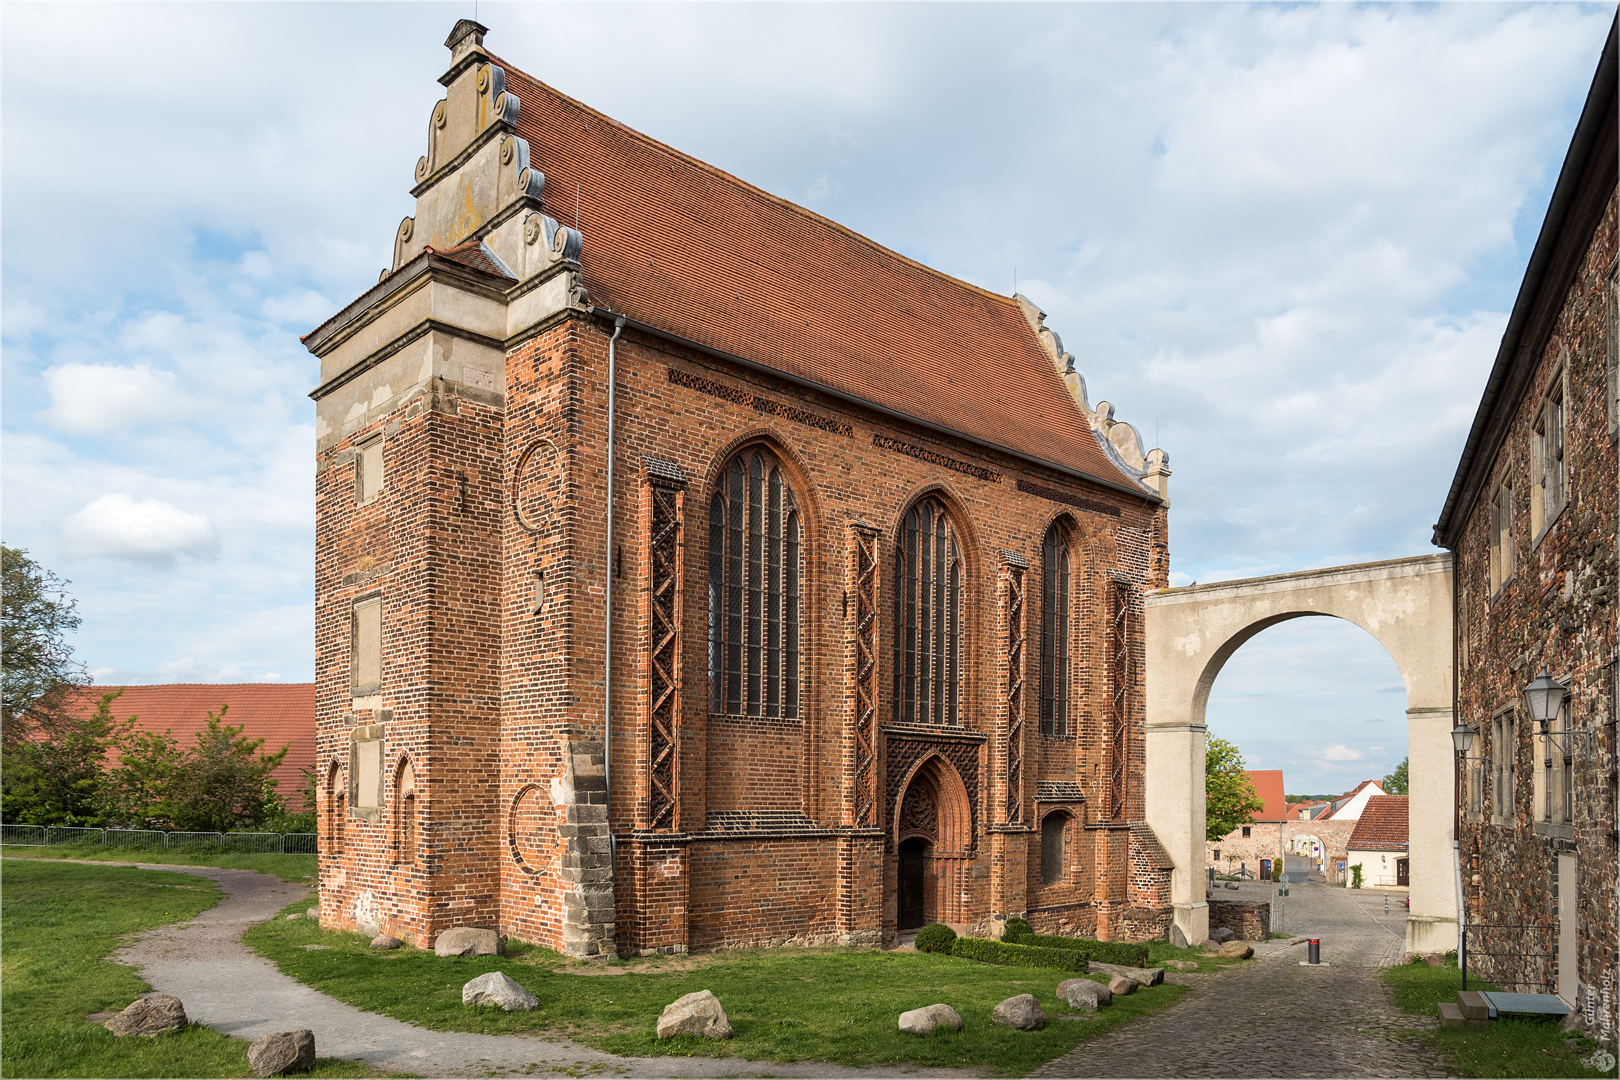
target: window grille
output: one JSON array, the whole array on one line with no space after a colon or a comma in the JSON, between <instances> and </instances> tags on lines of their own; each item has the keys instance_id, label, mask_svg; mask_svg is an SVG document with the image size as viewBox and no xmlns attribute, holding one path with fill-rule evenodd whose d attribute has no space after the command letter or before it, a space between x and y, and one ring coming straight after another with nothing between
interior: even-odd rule
<instances>
[{"instance_id":1,"label":"window grille","mask_svg":"<svg viewBox=\"0 0 1620 1080\"><path fill-rule=\"evenodd\" d=\"M1061 523L1055 523L1047 532L1043 550L1042 662L1041 677L1041 731L1043 735L1064 736L1068 735L1070 660L1070 558L1068 533Z\"/></svg>"},{"instance_id":2,"label":"window grille","mask_svg":"<svg viewBox=\"0 0 1620 1080\"><path fill-rule=\"evenodd\" d=\"M930 496L912 508L907 515L896 548L895 718L898 723L952 725L960 724L960 634L963 567L956 530L942 502Z\"/></svg>"},{"instance_id":3,"label":"window grille","mask_svg":"<svg viewBox=\"0 0 1620 1080\"><path fill-rule=\"evenodd\" d=\"M801 517L774 454L759 447L745 450L728 463L712 500L710 516L709 649L710 712L795 720L799 715L799 633L801 592Z\"/></svg>"}]
</instances>

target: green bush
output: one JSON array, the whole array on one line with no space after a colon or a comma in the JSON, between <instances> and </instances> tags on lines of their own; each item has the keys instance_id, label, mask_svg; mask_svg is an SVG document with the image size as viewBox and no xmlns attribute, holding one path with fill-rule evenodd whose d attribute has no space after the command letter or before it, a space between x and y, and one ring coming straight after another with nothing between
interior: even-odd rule
<instances>
[{"instance_id":1,"label":"green bush","mask_svg":"<svg viewBox=\"0 0 1620 1080\"><path fill-rule=\"evenodd\" d=\"M951 950L952 955L986 963L1039 968L1051 968L1063 971L1083 973L1090 969L1085 955L1077 951L1008 943L985 939L957 937Z\"/></svg>"},{"instance_id":2,"label":"green bush","mask_svg":"<svg viewBox=\"0 0 1620 1080\"><path fill-rule=\"evenodd\" d=\"M918 930L915 941L915 948L921 952L950 954L958 935L948 926L941 923L931 923Z\"/></svg>"},{"instance_id":3,"label":"green bush","mask_svg":"<svg viewBox=\"0 0 1620 1080\"><path fill-rule=\"evenodd\" d=\"M1008 921L1007 928L1002 937L1003 943L1080 952L1090 961L1140 967L1147 966L1149 958L1149 946L1143 943L1105 942L1087 939L1035 934L1026 920L1014 918Z\"/></svg>"}]
</instances>

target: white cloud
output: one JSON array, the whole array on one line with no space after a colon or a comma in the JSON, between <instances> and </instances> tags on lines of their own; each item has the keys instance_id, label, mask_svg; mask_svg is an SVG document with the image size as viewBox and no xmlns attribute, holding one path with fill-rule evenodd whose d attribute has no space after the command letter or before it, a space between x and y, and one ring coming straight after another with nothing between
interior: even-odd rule
<instances>
[{"instance_id":1,"label":"white cloud","mask_svg":"<svg viewBox=\"0 0 1620 1080\"><path fill-rule=\"evenodd\" d=\"M490 6L490 48L609 115L949 273L1006 293L1015 273L1075 355L1091 391L1172 454L1172 581L1208 581L1423 552L1613 11L1604 5L742 5L604 5ZM435 5L12 5L0 43L0 93L4 98L4 503L7 537L71 568L87 621L79 637L87 661L122 672L310 676L314 655L306 603L313 577L310 389L316 366L294 337L370 286L389 257L447 55L439 44L456 13ZM1215 689L1247 741L1295 726L1360 747L1356 717L1390 710L1353 692L1400 681L1371 639L1347 654L1301 641L1240 652ZM222 561L178 560L157 576L81 556L110 544L53 524L82 517L78 492L132 491L171 509L206 506ZM118 226L74 210L101 197L102 173L74 167L85 144L121 164ZM1317 775L1320 790L1354 785L1341 773ZM231 632L241 624L274 627L255 639Z\"/></svg>"},{"instance_id":2,"label":"white cloud","mask_svg":"<svg viewBox=\"0 0 1620 1080\"><path fill-rule=\"evenodd\" d=\"M1323 748L1320 753L1321 757L1326 760L1336 762L1358 761L1362 759L1363 755L1361 751L1356 750L1341 743L1333 743Z\"/></svg>"},{"instance_id":3,"label":"white cloud","mask_svg":"<svg viewBox=\"0 0 1620 1080\"><path fill-rule=\"evenodd\" d=\"M154 369L144 363L129 367L71 362L48 369L42 374L52 405L41 414L43 420L59 430L79 434L106 434L135 425L172 422L188 414L191 404L176 390L174 373Z\"/></svg>"},{"instance_id":4,"label":"white cloud","mask_svg":"<svg viewBox=\"0 0 1620 1080\"><path fill-rule=\"evenodd\" d=\"M121 492L103 495L63 521L62 530L67 549L78 556L123 559L144 562L171 562L181 555L205 556L214 552L218 542L214 527L206 515L189 512L162 501L148 498L138 502L129 495Z\"/></svg>"}]
</instances>

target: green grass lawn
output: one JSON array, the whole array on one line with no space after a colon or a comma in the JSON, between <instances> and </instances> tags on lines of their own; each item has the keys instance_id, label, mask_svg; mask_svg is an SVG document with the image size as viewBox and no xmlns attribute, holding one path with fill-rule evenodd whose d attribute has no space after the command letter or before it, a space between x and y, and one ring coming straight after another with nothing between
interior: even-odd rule
<instances>
[{"instance_id":1,"label":"green grass lawn","mask_svg":"<svg viewBox=\"0 0 1620 1080\"><path fill-rule=\"evenodd\" d=\"M509 957L443 958L408 946L391 952L371 952L365 938L300 921L272 921L250 929L245 940L287 974L345 1002L429 1028L494 1033L529 1031L568 1037L610 1053L635 1056L676 1055L721 1056L776 1062L811 1060L851 1065L986 1069L996 1075L1021 1076L1096 1034L1167 1005L1186 990L1167 984L1124 997L1085 1020L1056 1020L1072 1011L1054 995L1063 973L994 966L942 955L845 949L753 949L605 964L606 975L560 972L566 961L550 950L515 944ZM660 1042L654 1031L662 1007L688 992L711 989L724 1005L737 1034L726 1044L687 1036ZM539 997L538 1009L525 1014L462 1007L461 988L470 979L493 970L501 970ZM938 1002L948 1003L964 1017L964 1031L918 1038L897 1031L900 1012ZM990 1014L999 1000L1033 992L1050 1019L1045 1031L1021 1032L994 1026Z\"/></svg>"},{"instance_id":2,"label":"green grass lawn","mask_svg":"<svg viewBox=\"0 0 1620 1080\"><path fill-rule=\"evenodd\" d=\"M196 1024L155 1038L117 1038L87 1016L103 1010L118 1011L150 989L132 969L105 959L129 933L188 919L214 905L222 894L212 882L189 875L119 866L90 866L38 859L6 859L0 877L0 1009L4 1016L4 1037L0 1041L0 1073L7 1077L225 1077L252 1075L246 1064L247 1043ZM317 1076L368 1076L360 1063L322 1059Z\"/></svg>"},{"instance_id":3,"label":"green grass lawn","mask_svg":"<svg viewBox=\"0 0 1620 1080\"><path fill-rule=\"evenodd\" d=\"M8 845L2 849L6 858L53 860L66 859L155 864L207 866L257 871L279 877L284 881L313 883L317 872L317 857L313 855L293 855L171 850L167 849L139 850L103 847L97 844L55 845L47 847Z\"/></svg>"},{"instance_id":4,"label":"green grass lawn","mask_svg":"<svg viewBox=\"0 0 1620 1080\"><path fill-rule=\"evenodd\" d=\"M1615 1070L1600 1074L1583 1062L1598 1046L1585 1036L1564 1035L1553 1022L1512 1020L1493 1023L1481 1030L1444 1028L1422 1033L1422 1039L1445 1058L1454 1075L1469 1077L1615 1077ZM1405 1012L1435 1017L1439 1001L1454 1002L1462 985L1461 972L1455 967L1432 968L1425 964L1408 964L1385 968L1382 975L1394 990L1396 1002ZM1470 975L1469 990L1492 990L1496 987Z\"/></svg>"}]
</instances>

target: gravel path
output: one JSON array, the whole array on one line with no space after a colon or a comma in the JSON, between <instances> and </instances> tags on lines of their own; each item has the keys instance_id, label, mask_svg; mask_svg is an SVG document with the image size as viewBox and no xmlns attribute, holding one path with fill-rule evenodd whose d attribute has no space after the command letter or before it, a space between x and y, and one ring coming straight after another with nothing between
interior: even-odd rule
<instances>
[{"instance_id":1,"label":"gravel path","mask_svg":"<svg viewBox=\"0 0 1620 1080\"><path fill-rule=\"evenodd\" d=\"M1193 990L1166 1010L1090 1041L1033 1073L1041 1077L1444 1077L1444 1066L1412 1034L1435 1026L1433 1020L1401 1014L1376 969L1399 959L1404 947L1404 894L1390 894L1390 914L1384 914L1384 892L1305 884L1292 886L1285 913L1285 930L1296 938L1256 944L1257 961L1205 975L1171 975L1171 979ZM1304 967L1306 936L1320 937L1323 967ZM1221 898L1259 899L1269 895L1266 886L1251 885Z\"/></svg>"},{"instance_id":2,"label":"gravel path","mask_svg":"<svg viewBox=\"0 0 1620 1080\"><path fill-rule=\"evenodd\" d=\"M226 899L193 920L145 931L113 955L114 960L136 967L154 990L180 997L190 1018L228 1034L249 1039L266 1032L299 1028L313 1029L319 1056L358 1059L380 1070L426 1076L487 1076L519 1073L651 1077L842 1077L914 1074L919 1070L860 1069L810 1062L787 1064L711 1058L627 1058L606 1054L571 1042L518 1035L492 1035L431 1031L344 1004L288 977L241 942L241 934L251 925L276 916L281 908L310 894L308 888L252 871L140 863L144 868L191 874L215 880L226 893ZM930 1073L934 1075L979 1076L981 1072Z\"/></svg>"}]
</instances>

